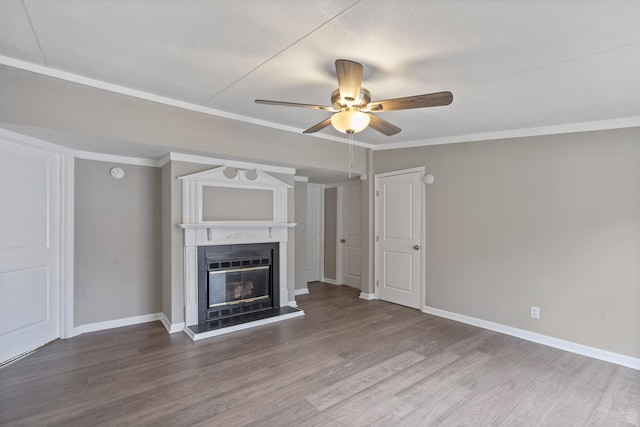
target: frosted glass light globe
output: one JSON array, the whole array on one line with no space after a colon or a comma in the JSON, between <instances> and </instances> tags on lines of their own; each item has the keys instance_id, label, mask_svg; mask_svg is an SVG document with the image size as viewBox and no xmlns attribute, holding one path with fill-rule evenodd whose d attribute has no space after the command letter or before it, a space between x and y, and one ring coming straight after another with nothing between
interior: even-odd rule
<instances>
[{"instance_id":1,"label":"frosted glass light globe","mask_svg":"<svg viewBox=\"0 0 640 427\"><path fill-rule=\"evenodd\" d=\"M343 133L356 133L362 131L369 125L370 117L368 114L355 110L345 110L334 114L331 118L331 122L335 129Z\"/></svg>"}]
</instances>

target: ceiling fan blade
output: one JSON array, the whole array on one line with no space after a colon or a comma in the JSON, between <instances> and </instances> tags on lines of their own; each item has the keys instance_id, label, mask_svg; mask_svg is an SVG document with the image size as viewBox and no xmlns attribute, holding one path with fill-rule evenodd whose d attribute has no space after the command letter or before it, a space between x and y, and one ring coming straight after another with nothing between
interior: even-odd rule
<instances>
[{"instance_id":1,"label":"ceiling fan blade","mask_svg":"<svg viewBox=\"0 0 640 427\"><path fill-rule=\"evenodd\" d=\"M362 80L363 66L359 63L352 61L341 59L337 59L335 63L340 95L343 100L352 101L358 99Z\"/></svg>"},{"instance_id":2,"label":"ceiling fan blade","mask_svg":"<svg viewBox=\"0 0 640 427\"><path fill-rule=\"evenodd\" d=\"M330 117L302 132L306 134L310 133L314 133L318 131L323 129L331 124L331 117Z\"/></svg>"},{"instance_id":3,"label":"ceiling fan blade","mask_svg":"<svg viewBox=\"0 0 640 427\"><path fill-rule=\"evenodd\" d=\"M368 104L367 108L371 111L381 112L388 111L430 107L450 105L453 100L453 94L448 91L435 93L398 98L380 101L375 101Z\"/></svg>"},{"instance_id":4,"label":"ceiling fan blade","mask_svg":"<svg viewBox=\"0 0 640 427\"><path fill-rule=\"evenodd\" d=\"M289 102L276 101L256 99L254 103L269 105L285 106L294 107L298 107L316 109L324 110L334 112L340 111L332 107L328 106L324 106L312 104L297 103Z\"/></svg>"},{"instance_id":5,"label":"ceiling fan blade","mask_svg":"<svg viewBox=\"0 0 640 427\"><path fill-rule=\"evenodd\" d=\"M370 120L369 126L387 136L391 136L400 133L401 129L387 121L380 118L373 114L369 114Z\"/></svg>"}]
</instances>

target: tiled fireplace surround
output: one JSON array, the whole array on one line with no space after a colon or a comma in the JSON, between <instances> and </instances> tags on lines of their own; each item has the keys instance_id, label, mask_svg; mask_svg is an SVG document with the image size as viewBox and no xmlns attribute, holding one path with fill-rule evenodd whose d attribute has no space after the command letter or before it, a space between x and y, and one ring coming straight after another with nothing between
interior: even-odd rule
<instances>
[{"instance_id":1,"label":"tiled fireplace surround","mask_svg":"<svg viewBox=\"0 0 640 427\"><path fill-rule=\"evenodd\" d=\"M279 248L279 284L280 306L285 308L289 303L287 283L287 252L288 230L296 225L287 221L287 190L292 186L259 169L253 170L233 169L222 166L216 168L180 177L182 181L182 222L179 226L184 229L184 272L186 333L195 340L303 315L301 311L201 333L195 333L188 327L198 325L198 246L229 245L272 242L277 243ZM273 195L273 212L271 221L203 221L204 194L203 189L208 186L230 188L238 190L262 190L271 191Z\"/></svg>"}]
</instances>

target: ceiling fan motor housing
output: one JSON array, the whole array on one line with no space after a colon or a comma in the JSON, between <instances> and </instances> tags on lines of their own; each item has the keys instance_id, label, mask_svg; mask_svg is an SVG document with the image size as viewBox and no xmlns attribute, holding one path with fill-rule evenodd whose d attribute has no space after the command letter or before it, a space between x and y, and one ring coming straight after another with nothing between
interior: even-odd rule
<instances>
[{"instance_id":1,"label":"ceiling fan motor housing","mask_svg":"<svg viewBox=\"0 0 640 427\"><path fill-rule=\"evenodd\" d=\"M339 89L333 90L331 97L331 103L336 110L341 110L347 108L353 108L362 109L366 107L371 100L371 95L369 91L365 88L361 87L359 94L358 99L354 100L345 100L341 98Z\"/></svg>"}]
</instances>

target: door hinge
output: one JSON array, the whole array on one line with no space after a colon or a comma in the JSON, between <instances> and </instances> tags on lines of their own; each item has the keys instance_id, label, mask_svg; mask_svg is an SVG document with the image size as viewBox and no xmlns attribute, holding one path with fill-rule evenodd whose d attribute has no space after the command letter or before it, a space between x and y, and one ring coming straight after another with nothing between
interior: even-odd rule
<instances>
[{"instance_id":1,"label":"door hinge","mask_svg":"<svg viewBox=\"0 0 640 427\"><path fill-rule=\"evenodd\" d=\"M376 236L376 242L379 242L379 236Z\"/></svg>"},{"instance_id":2,"label":"door hinge","mask_svg":"<svg viewBox=\"0 0 640 427\"><path fill-rule=\"evenodd\" d=\"M379 287L379 282L380 281L376 280L376 286Z\"/></svg>"},{"instance_id":3,"label":"door hinge","mask_svg":"<svg viewBox=\"0 0 640 427\"><path fill-rule=\"evenodd\" d=\"M376 190L376 195L375 193L376 197L379 197L379 192L380 191Z\"/></svg>"}]
</instances>

